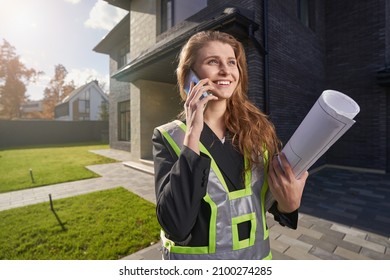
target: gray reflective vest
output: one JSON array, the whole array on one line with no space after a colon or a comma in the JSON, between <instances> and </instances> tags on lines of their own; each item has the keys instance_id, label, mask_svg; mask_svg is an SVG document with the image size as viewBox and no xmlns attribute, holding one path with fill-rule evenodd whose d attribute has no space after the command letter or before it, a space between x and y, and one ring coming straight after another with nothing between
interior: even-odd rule
<instances>
[{"instance_id":1,"label":"gray reflective vest","mask_svg":"<svg viewBox=\"0 0 390 280\"><path fill-rule=\"evenodd\" d=\"M268 169L264 167L267 163L266 156L264 156L264 165L253 167L251 171L245 173L245 185L244 189L230 192L219 168L213 158L201 142L200 147L201 152L208 155L211 159L211 167L209 175L206 195L203 199L208 203L211 209L211 214L209 226L209 236L208 245L199 247L181 246L172 241L167 238L162 230L161 235L164 259L260 259L272 259L266 221L266 210L265 203L268 187L266 173ZM178 156L182 147L186 129L186 125L179 121L174 121L157 128L168 142ZM250 233L247 239L240 240L238 232L239 223L250 222ZM245 166L248 164L246 159Z\"/></svg>"}]
</instances>

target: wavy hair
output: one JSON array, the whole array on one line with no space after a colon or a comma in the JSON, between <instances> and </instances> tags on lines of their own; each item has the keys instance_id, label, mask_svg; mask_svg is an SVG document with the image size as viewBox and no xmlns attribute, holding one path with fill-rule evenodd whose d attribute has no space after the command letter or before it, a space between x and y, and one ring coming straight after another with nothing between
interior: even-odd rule
<instances>
[{"instance_id":1,"label":"wavy hair","mask_svg":"<svg viewBox=\"0 0 390 280\"><path fill-rule=\"evenodd\" d=\"M259 110L248 98L247 94L248 88L248 74L247 65L244 48L241 43L232 36L226 33L217 31L204 31L194 34L182 48L179 58L178 67L176 71L179 89L183 101L187 100L184 89L185 78L195 63L198 51L207 43L213 41L218 41L231 46L234 51L240 76L239 82L233 94L227 101L227 109L224 117L226 126L232 138L232 143L243 155L249 154L250 167L254 164L258 164L260 160L258 156L264 156L265 148L268 152L269 159L279 151L280 143L275 131L275 128L266 115ZM181 117L186 116L182 112Z\"/></svg>"}]
</instances>

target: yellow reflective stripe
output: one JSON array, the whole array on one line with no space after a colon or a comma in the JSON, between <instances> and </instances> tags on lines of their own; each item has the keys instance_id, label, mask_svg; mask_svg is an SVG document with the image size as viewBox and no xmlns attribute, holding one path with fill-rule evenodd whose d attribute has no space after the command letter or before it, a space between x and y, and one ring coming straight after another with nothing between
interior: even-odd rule
<instances>
[{"instance_id":1,"label":"yellow reflective stripe","mask_svg":"<svg viewBox=\"0 0 390 280\"><path fill-rule=\"evenodd\" d=\"M222 174L215 161L209 152L200 141L199 143L199 147L200 151L208 156L211 160L211 167L227 193L229 192L225 181ZM181 129L182 129L185 133L187 128L186 126L183 122L176 120L175 123L178 124Z\"/></svg>"},{"instance_id":2,"label":"yellow reflective stripe","mask_svg":"<svg viewBox=\"0 0 390 280\"><path fill-rule=\"evenodd\" d=\"M174 242L170 240L165 238L165 241L171 241L167 243L163 243L165 247L169 248L172 253L193 254L202 254L215 253L216 249L216 229L217 211L217 207L208 194L207 193L203 199L210 205L211 211L209 233L209 246L198 247L176 246ZM178 156L179 156L181 151L179 147L168 132L164 128L160 127L158 128L163 136L168 142Z\"/></svg>"},{"instance_id":3,"label":"yellow reflective stripe","mask_svg":"<svg viewBox=\"0 0 390 280\"><path fill-rule=\"evenodd\" d=\"M170 252L172 253L183 254L208 254L209 252L208 248L207 246L199 247L178 246L173 246L170 248Z\"/></svg>"},{"instance_id":4,"label":"yellow reflective stripe","mask_svg":"<svg viewBox=\"0 0 390 280\"><path fill-rule=\"evenodd\" d=\"M216 163L216 162L209 152L201 142L199 144L199 148L201 152L207 155L211 160L211 167L224 188L227 194L228 194L229 200L237 199L238 198L252 195L251 180L251 172L249 171L245 173L245 188L243 189L231 192L229 191L225 180L219 168ZM178 120L175 120L175 123L185 132L187 127L184 123ZM245 158L245 168L247 167L248 161L246 157Z\"/></svg>"},{"instance_id":5,"label":"yellow reflective stripe","mask_svg":"<svg viewBox=\"0 0 390 280\"><path fill-rule=\"evenodd\" d=\"M218 209L217 211L217 206L214 201L210 198L209 194L207 193L205 197L203 199L210 205L211 211L210 221L209 234L209 253L215 253L216 251L216 236L217 234L216 229L217 219L217 215Z\"/></svg>"},{"instance_id":6,"label":"yellow reflective stripe","mask_svg":"<svg viewBox=\"0 0 390 280\"><path fill-rule=\"evenodd\" d=\"M264 236L263 237L265 241L267 239L269 235L269 231L267 227L266 218L265 199L266 193L268 189L268 152L265 148L264 151L264 180L263 185L261 189L261 201L262 205L261 209L262 213L262 219ZM272 254L271 257L272 259Z\"/></svg>"},{"instance_id":7,"label":"yellow reflective stripe","mask_svg":"<svg viewBox=\"0 0 390 280\"><path fill-rule=\"evenodd\" d=\"M181 151L179 147L169 134L164 128L160 127L158 128L164 137L168 142L175 152L177 156L179 156Z\"/></svg>"},{"instance_id":8,"label":"yellow reflective stripe","mask_svg":"<svg viewBox=\"0 0 390 280\"><path fill-rule=\"evenodd\" d=\"M264 260L272 260L272 253L271 250L267 256L262 259Z\"/></svg>"},{"instance_id":9,"label":"yellow reflective stripe","mask_svg":"<svg viewBox=\"0 0 390 280\"><path fill-rule=\"evenodd\" d=\"M231 192L228 191L229 200L231 200L243 197L252 195L252 181L251 183L252 177L252 173L250 170L245 172L244 183L244 189L238 190ZM249 162L247 157L244 157L244 170L246 170L248 166Z\"/></svg>"},{"instance_id":10,"label":"yellow reflective stripe","mask_svg":"<svg viewBox=\"0 0 390 280\"><path fill-rule=\"evenodd\" d=\"M256 214L253 212L248 214L232 218L232 234L233 250L237 250L249 247L254 245L256 237L256 229L257 225L256 220ZM251 222L251 229L249 238L243 240L239 240L238 228L238 224L248 221L249 221Z\"/></svg>"}]
</instances>

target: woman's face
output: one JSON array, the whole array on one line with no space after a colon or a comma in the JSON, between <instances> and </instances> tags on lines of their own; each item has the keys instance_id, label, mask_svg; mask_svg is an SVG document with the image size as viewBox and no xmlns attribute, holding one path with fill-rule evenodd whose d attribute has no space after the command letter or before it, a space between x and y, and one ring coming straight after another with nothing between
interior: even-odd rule
<instances>
[{"instance_id":1,"label":"woman's face","mask_svg":"<svg viewBox=\"0 0 390 280\"><path fill-rule=\"evenodd\" d=\"M228 44L217 41L211 41L199 50L193 68L200 79L209 78L215 90L211 90L213 94L221 99L226 99L230 98L237 86L239 81L239 72L237 62L233 48Z\"/></svg>"}]
</instances>

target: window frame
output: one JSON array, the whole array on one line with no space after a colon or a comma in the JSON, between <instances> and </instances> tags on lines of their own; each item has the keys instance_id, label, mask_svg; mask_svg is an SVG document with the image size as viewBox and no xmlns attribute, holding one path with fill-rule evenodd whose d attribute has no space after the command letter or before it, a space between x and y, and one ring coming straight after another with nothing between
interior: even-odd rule
<instances>
[{"instance_id":1,"label":"window frame","mask_svg":"<svg viewBox=\"0 0 390 280\"><path fill-rule=\"evenodd\" d=\"M130 105L130 100L125 100L127 101L118 102L118 141L123 141L130 142L131 140L131 131L130 112L131 114Z\"/></svg>"}]
</instances>

